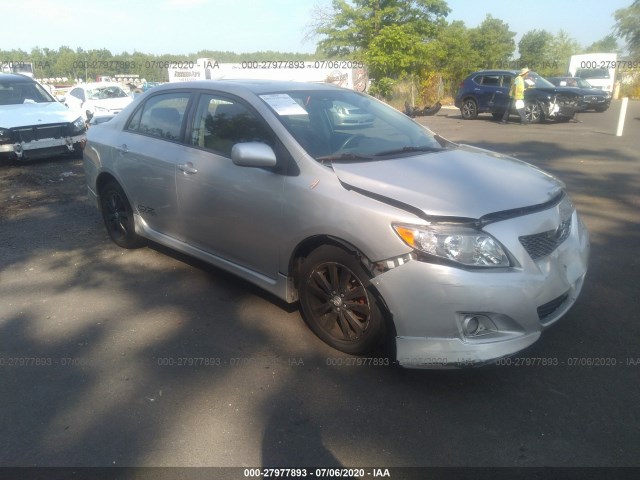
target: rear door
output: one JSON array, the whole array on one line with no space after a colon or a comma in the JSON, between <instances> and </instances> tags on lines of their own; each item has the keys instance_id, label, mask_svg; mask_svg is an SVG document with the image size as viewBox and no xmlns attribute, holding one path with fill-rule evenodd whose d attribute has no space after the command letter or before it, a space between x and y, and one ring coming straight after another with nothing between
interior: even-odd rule
<instances>
[{"instance_id":1,"label":"rear door","mask_svg":"<svg viewBox=\"0 0 640 480\"><path fill-rule=\"evenodd\" d=\"M179 216L175 180L177 165L186 162L190 149L183 143L186 121L186 114L192 93L187 91L156 94L148 98L132 116L125 128L114 153L116 157L121 181L133 207L151 229L177 239L183 239L182 227Z\"/></svg>"},{"instance_id":2,"label":"rear door","mask_svg":"<svg viewBox=\"0 0 640 480\"><path fill-rule=\"evenodd\" d=\"M511 100L509 94L512 82L514 77L509 74L504 74L500 76L500 87L497 88L493 99L493 103L492 110L495 111L502 112L510 107L510 102Z\"/></svg>"},{"instance_id":3,"label":"rear door","mask_svg":"<svg viewBox=\"0 0 640 480\"><path fill-rule=\"evenodd\" d=\"M479 86L474 89L478 101L479 109L483 111L490 110L493 108L495 95L500 86L500 74L492 74L486 73L478 75L474 78L474 82Z\"/></svg>"}]
</instances>

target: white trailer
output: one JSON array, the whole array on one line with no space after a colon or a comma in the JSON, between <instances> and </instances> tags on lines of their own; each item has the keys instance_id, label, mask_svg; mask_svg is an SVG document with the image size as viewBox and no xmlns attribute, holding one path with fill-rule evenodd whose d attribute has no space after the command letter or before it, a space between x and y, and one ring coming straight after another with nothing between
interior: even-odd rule
<instances>
[{"instance_id":1,"label":"white trailer","mask_svg":"<svg viewBox=\"0 0 640 480\"><path fill-rule=\"evenodd\" d=\"M0 62L1 67L0 71L4 73L17 73L25 75L31 78L34 78L33 62L12 61L7 62Z\"/></svg>"},{"instance_id":2,"label":"white trailer","mask_svg":"<svg viewBox=\"0 0 640 480\"><path fill-rule=\"evenodd\" d=\"M365 66L361 62L316 60L308 61L247 61L239 63L220 63L212 59L201 58L194 62L184 62L172 65L168 68L169 82L175 82L197 80L254 79L262 79L319 83L330 83L341 87L359 91L366 91L369 82Z\"/></svg>"},{"instance_id":3,"label":"white trailer","mask_svg":"<svg viewBox=\"0 0 640 480\"><path fill-rule=\"evenodd\" d=\"M571 76L579 77L585 79L593 86L611 94L613 93L617 63L617 53L589 53L587 54L573 55L570 60L569 68L569 72Z\"/></svg>"}]
</instances>

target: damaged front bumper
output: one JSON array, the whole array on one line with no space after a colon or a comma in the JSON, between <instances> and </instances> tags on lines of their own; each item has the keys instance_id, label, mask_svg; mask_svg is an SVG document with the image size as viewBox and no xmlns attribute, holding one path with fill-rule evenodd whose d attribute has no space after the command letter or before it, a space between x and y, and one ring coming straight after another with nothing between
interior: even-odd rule
<instances>
[{"instance_id":1,"label":"damaged front bumper","mask_svg":"<svg viewBox=\"0 0 640 480\"><path fill-rule=\"evenodd\" d=\"M503 243L515 258L515 267L470 270L416 260L402 261L396 266L374 277L371 281L384 300L396 327L396 353L398 364L410 368L451 368L482 365L514 354L533 344L545 329L567 313L580 294L587 269L590 245L588 233L575 211L571 217L571 234L549 254L534 260L513 232L521 232L527 235L546 230L554 223L553 209L488 225L484 229Z\"/></svg>"},{"instance_id":2,"label":"damaged front bumper","mask_svg":"<svg viewBox=\"0 0 640 480\"><path fill-rule=\"evenodd\" d=\"M60 138L51 138L22 142L9 143L0 145L0 154L7 154L21 160L26 159L39 158L51 155L74 152L77 148L83 148L86 141L86 134L72 136L68 136Z\"/></svg>"}]
</instances>

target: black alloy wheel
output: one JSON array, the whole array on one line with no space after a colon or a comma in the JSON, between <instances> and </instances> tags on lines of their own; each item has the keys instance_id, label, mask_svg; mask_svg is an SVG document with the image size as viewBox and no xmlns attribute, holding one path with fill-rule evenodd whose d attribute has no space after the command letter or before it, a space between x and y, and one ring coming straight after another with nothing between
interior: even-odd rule
<instances>
[{"instance_id":1,"label":"black alloy wheel","mask_svg":"<svg viewBox=\"0 0 640 480\"><path fill-rule=\"evenodd\" d=\"M372 350L382 342L385 332L385 321L374 294L369 290L369 277L355 256L339 248L331 246L324 246L313 252L305 261L302 267L299 286L301 306L307 323L317 336L336 349L351 354L364 354Z\"/></svg>"}]
</instances>

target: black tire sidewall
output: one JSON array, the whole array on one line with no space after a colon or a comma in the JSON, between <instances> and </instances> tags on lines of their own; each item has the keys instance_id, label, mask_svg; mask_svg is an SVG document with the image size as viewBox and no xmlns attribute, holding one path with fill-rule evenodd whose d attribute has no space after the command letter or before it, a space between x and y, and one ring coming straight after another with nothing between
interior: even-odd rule
<instances>
[{"instance_id":1,"label":"black tire sidewall","mask_svg":"<svg viewBox=\"0 0 640 480\"><path fill-rule=\"evenodd\" d=\"M135 232L135 227L132 208L125 193L118 183L111 181L104 186L100 192L100 202L101 212L105 227L111 240L122 248L131 249L141 246L141 239ZM109 196L114 193L118 194L121 198L126 207L129 216L127 232L126 236L114 236L107 217L106 203Z\"/></svg>"}]
</instances>

